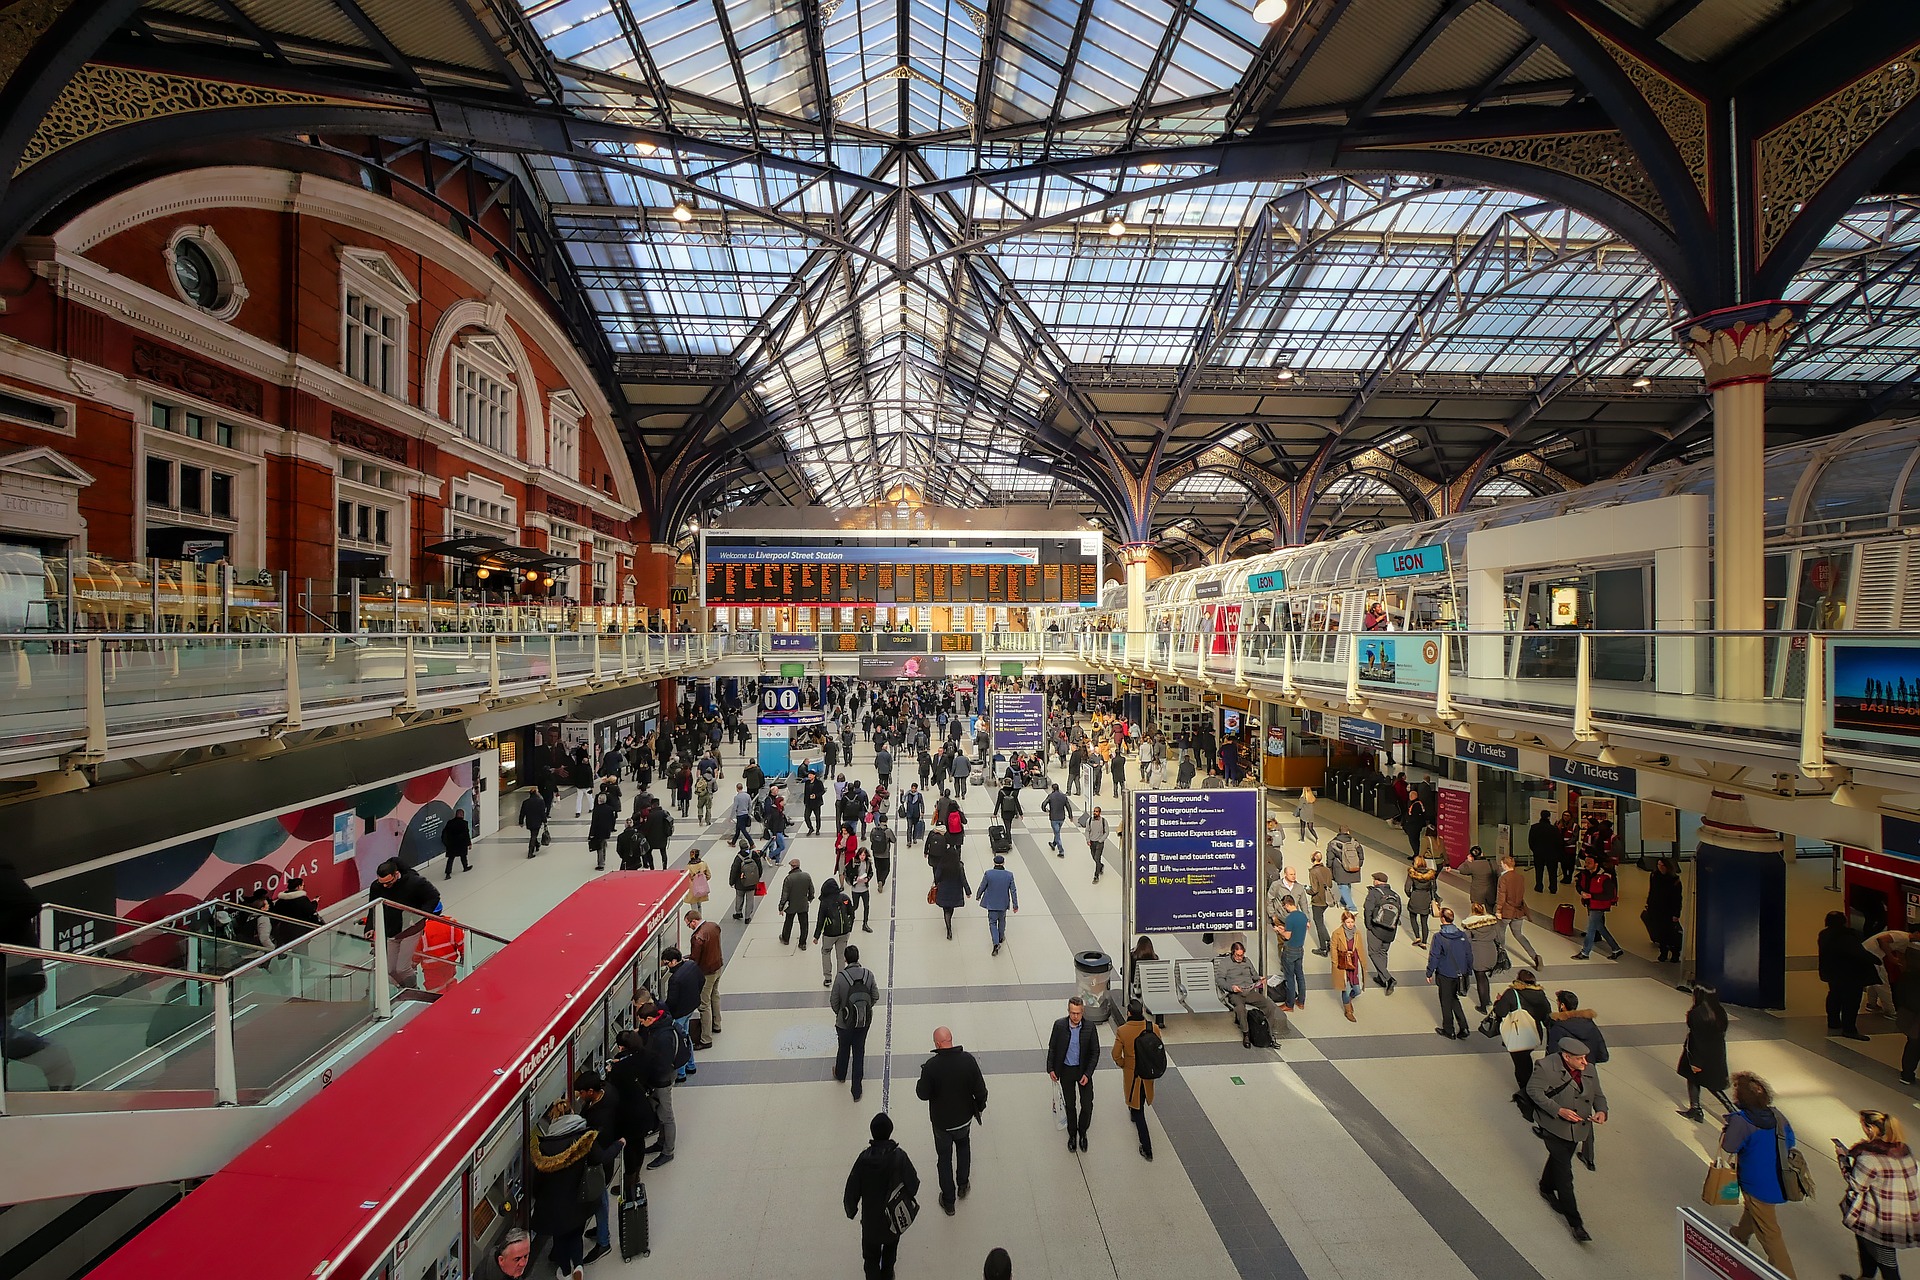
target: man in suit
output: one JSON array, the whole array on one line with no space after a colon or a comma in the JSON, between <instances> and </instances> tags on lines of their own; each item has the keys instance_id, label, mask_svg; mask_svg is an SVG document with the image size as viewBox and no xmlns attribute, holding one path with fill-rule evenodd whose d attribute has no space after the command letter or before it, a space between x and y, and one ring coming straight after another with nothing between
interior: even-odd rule
<instances>
[{"instance_id":1,"label":"man in suit","mask_svg":"<svg viewBox=\"0 0 1920 1280\"><path fill-rule=\"evenodd\" d=\"M1056 1021L1052 1029L1046 1059L1046 1068L1050 1078L1060 1085L1067 1125L1068 1151L1087 1150L1087 1130L1093 1108L1092 1075L1099 1061L1100 1047L1097 1026L1084 1020L1084 1004L1079 996L1069 998L1067 1015Z\"/></svg>"}]
</instances>

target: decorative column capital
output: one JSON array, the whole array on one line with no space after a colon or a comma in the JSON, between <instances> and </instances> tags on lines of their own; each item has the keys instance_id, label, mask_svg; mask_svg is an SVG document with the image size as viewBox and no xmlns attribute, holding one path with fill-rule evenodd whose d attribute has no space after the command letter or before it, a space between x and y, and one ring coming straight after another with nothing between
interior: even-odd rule
<instances>
[{"instance_id":1,"label":"decorative column capital","mask_svg":"<svg viewBox=\"0 0 1920 1280\"><path fill-rule=\"evenodd\" d=\"M1709 390L1746 383L1771 381L1775 357L1796 330L1806 310L1804 303L1770 300L1704 313L1676 327L1675 334L1700 364Z\"/></svg>"},{"instance_id":2,"label":"decorative column capital","mask_svg":"<svg viewBox=\"0 0 1920 1280\"><path fill-rule=\"evenodd\" d=\"M1123 563L1130 566L1138 564L1143 565L1148 562L1152 549L1152 544L1145 542L1123 544L1122 549Z\"/></svg>"}]
</instances>

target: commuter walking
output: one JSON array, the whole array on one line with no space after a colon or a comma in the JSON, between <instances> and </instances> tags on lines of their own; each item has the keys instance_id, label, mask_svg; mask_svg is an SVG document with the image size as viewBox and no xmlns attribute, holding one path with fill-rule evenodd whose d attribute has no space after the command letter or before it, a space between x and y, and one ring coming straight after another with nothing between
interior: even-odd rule
<instances>
[{"instance_id":1,"label":"commuter walking","mask_svg":"<svg viewBox=\"0 0 1920 1280\"><path fill-rule=\"evenodd\" d=\"M1007 912L1018 912L1017 884L1012 873L1005 868L1005 855L994 854L992 868L985 872L974 896L978 904L987 911L992 950L991 954L997 956L1005 942Z\"/></svg>"},{"instance_id":2,"label":"commuter walking","mask_svg":"<svg viewBox=\"0 0 1920 1280\"><path fill-rule=\"evenodd\" d=\"M1360 883L1365 859L1365 850L1361 843L1346 826L1342 825L1333 839L1329 841L1326 853L1332 881L1341 904L1348 910L1356 909L1353 886Z\"/></svg>"},{"instance_id":3,"label":"commuter walking","mask_svg":"<svg viewBox=\"0 0 1920 1280\"><path fill-rule=\"evenodd\" d=\"M1840 1203L1843 1224L1856 1237L1860 1280L1876 1277L1899 1280L1897 1250L1920 1246L1920 1173L1899 1120L1879 1110L1863 1110L1858 1113L1864 1139L1836 1153L1846 1188Z\"/></svg>"},{"instance_id":4,"label":"commuter walking","mask_svg":"<svg viewBox=\"0 0 1920 1280\"><path fill-rule=\"evenodd\" d=\"M720 926L714 921L704 920L700 909L685 912L684 922L689 932L688 946L689 958L702 974L702 987L699 999L698 1013L703 1033L702 1037L696 1037L697 1047L711 1047L711 1036L720 1033L720 982L724 964Z\"/></svg>"},{"instance_id":5,"label":"commuter walking","mask_svg":"<svg viewBox=\"0 0 1920 1280\"><path fill-rule=\"evenodd\" d=\"M823 987L831 987L836 975L845 963L844 955L855 921L853 904L836 880L830 877L823 882L820 890L819 909L814 929L814 940L821 942L821 959L823 974Z\"/></svg>"},{"instance_id":6,"label":"commuter walking","mask_svg":"<svg viewBox=\"0 0 1920 1280\"><path fill-rule=\"evenodd\" d=\"M883 889L891 872L894 848L896 839L890 824L883 818L874 825L869 837L868 849L874 878L878 886Z\"/></svg>"},{"instance_id":7,"label":"commuter walking","mask_svg":"<svg viewBox=\"0 0 1920 1280\"><path fill-rule=\"evenodd\" d=\"M1456 924L1451 908L1442 907L1440 911L1441 927L1433 938L1426 969L1426 980L1430 984L1438 983L1441 1026L1435 1028L1435 1033L1451 1039L1465 1039L1469 1033L1461 1002L1472 967L1472 944L1466 933Z\"/></svg>"},{"instance_id":8,"label":"commuter walking","mask_svg":"<svg viewBox=\"0 0 1920 1280\"><path fill-rule=\"evenodd\" d=\"M1367 940L1368 962L1373 971L1373 982L1391 994L1398 985L1390 971L1389 947L1396 938L1404 915L1404 906L1400 899L1391 889L1386 872L1376 872L1365 899L1364 912Z\"/></svg>"},{"instance_id":9,"label":"commuter walking","mask_svg":"<svg viewBox=\"0 0 1920 1280\"><path fill-rule=\"evenodd\" d=\"M904 1150L893 1139L894 1123L885 1112L875 1114L870 1123L870 1143L853 1162L843 1194L843 1206L850 1221L858 1216L861 1226L861 1244L864 1280L894 1280L900 1235L891 1212L898 1202L916 1197L920 1183L915 1168Z\"/></svg>"},{"instance_id":10,"label":"commuter walking","mask_svg":"<svg viewBox=\"0 0 1920 1280\"><path fill-rule=\"evenodd\" d=\"M457 808L442 829L441 838L445 859L443 878L450 881L454 862L459 860L463 872L470 871L469 854L471 843L471 830L464 811Z\"/></svg>"},{"instance_id":11,"label":"commuter walking","mask_svg":"<svg viewBox=\"0 0 1920 1280\"><path fill-rule=\"evenodd\" d=\"M791 859L789 871L781 886L780 903L784 918L780 941L783 946L791 942L791 932L797 917L800 936L799 945L802 950L808 946L808 925L811 906L815 896L814 884L809 874L802 870L800 859Z\"/></svg>"},{"instance_id":12,"label":"commuter walking","mask_svg":"<svg viewBox=\"0 0 1920 1280\"><path fill-rule=\"evenodd\" d=\"M1430 866L1424 855L1414 855L1403 889L1405 904L1414 946L1420 948L1427 947L1431 929L1431 921L1437 901L1438 871Z\"/></svg>"},{"instance_id":13,"label":"commuter walking","mask_svg":"<svg viewBox=\"0 0 1920 1280\"><path fill-rule=\"evenodd\" d=\"M1052 828L1052 837L1050 845L1056 852L1056 856L1064 859L1064 850L1061 840L1062 826L1072 812L1068 798L1055 782L1042 803L1043 810Z\"/></svg>"},{"instance_id":14,"label":"commuter walking","mask_svg":"<svg viewBox=\"0 0 1920 1280\"><path fill-rule=\"evenodd\" d=\"M1139 1140L1138 1148L1143 1159L1153 1160L1151 1133L1145 1116L1145 1109L1152 1104L1155 1081L1165 1075L1167 1059L1164 1041L1145 1013L1142 1003L1136 999L1129 1002L1127 1020L1116 1031L1110 1055L1122 1071L1123 1094Z\"/></svg>"},{"instance_id":15,"label":"commuter walking","mask_svg":"<svg viewBox=\"0 0 1920 1280\"><path fill-rule=\"evenodd\" d=\"M753 804L754 797L747 790L744 782L736 784L736 790L731 800L730 814L734 823L734 828L730 843L736 843L747 837L752 818Z\"/></svg>"},{"instance_id":16,"label":"commuter walking","mask_svg":"<svg viewBox=\"0 0 1920 1280\"><path fill-rule=\"evenodd\" d=\"M970 1126L983 1115L989 1096L980 1067L972 1055L954 1043L951 1030L943 1026L933 1032L934 1053L922 1064L916 1086L916 1096L928 1104L935 1145L941 1207L947 1215L954 1216L956 1199L965 1197L970 1189Z\"/></svg>"},{"instance_id":17,"label":"commuter walking","mask_svg":"<svg viewBox=\"0 0 1920 1280\"><path fill-rule=\"evenodd\" d=\"M1594 853L1590 851L1584 856L1584 867L1575 878L1576 890L1588 913L1583 947L1571 958L1581 960L1589 958L1597 942L1603 940L1609 949L1607 958L1616 960L1624 953L1607 926L1607 914L1617 902L1618 894L1617 879L1612 870L1602 865Z\"/></svg>"},{"instance_id":18,"label":"commuter walking","mask_svg":"<svg viewBox=\"0 0 1920 1280\"><path fill-rule=\"evenodd\" d=\"M537 854L548 817L548 805L539 790L529 790L523 799L519 813L519 823L528 833L527 857L531 859Z\"/></svg>"},{"instance_id":19,"label":"commuter walking","mask_svg":"<svg viewBox=\"0 0 1920 1280\"><path fill-rule=\"evenodd\" d=\"M1093 1109L1092 1075L1098 1064L1099 1048L1098 1027L1084 1019L1084 1003L1078 995L1069 998L1066 1016L1055 1021L1050 1035L1045 1064L1050 1079L1058 1086L1067 1130L1067 1150L1086 1151L1086 1135Z\"/></svg>"},{"instance_id":20,"label":"commuter walking","mask_svg":"<svg viewBox=\"0 0 1920 1280\"><path fill-rule=\"evenodd\" d=\"M689 880L687 901L704 914L706 908L705 904L710 900L712 887L712 870L704 860L703 851L693 847L689 852L689 860L685 868Z\"/></svg>"},{"instance_id":21,"label":"commuter walking","mask_svg":"<svg viewBox=\"0 0 1920 1280\"><path fill-rule=\"evenodd\" d=\"M845 947L845 965L834 979L829 998L829 1006L834 1013L837 1044L833 1075L836 1082L850 1083L852 1101L859 1102L863 1091L865 1043L880 996L876 975L860 963L860 952L856 945Z\"/></svg>"},{"instance_id":22,"label":"commuter walking","mask_svg":"<svg viewBox=\"0 0 1920 1280\"><path fill-rule=\"evenodd\" d=\"M1496 884L1496 902L1495 913L1505 934L1511 938L1515 949L1528 956L1530 964L1537 969L1543 965L1540 954L1524 935L1523 926L1528 917L1525 878L1510 853L1501 858L1502 873Z\"/></svg>"},{"instance_id":23,"label":"commuter walking","mask_svg":"<svg viewBox=\"0 0 1920 1280\"><path fill-rule=\"evenodd\" d=\"M1744 1213L1730 1234L1744 1246L1757 1233L1766 1259L1789 1280L1795 1280L1795 1273L1778 1218L1778 1206L1788 1200L1780 1157L1797 1145L1793 1127L1775 1106L1771 1087L1754 1073L1742 1072L1731 1077L1735 1106L1722 1132L1718 1149L1734 1156Z\"/></svg>"},{"instance_id":24,"label":"commuter walking","mask_svg":"<svg viewBox=\"0 0 1920 1280\"><path fill-rule=\"evenodd\" d=\"M1817 938L1818 976L1827 986L1826 1008L1827 1034L1864 1042L1871 1038L1859 1031L1857 1021L1859 1008L1864 991L1878 980L1877 960L1865 949L1862 935L1852 927L1845 912L1833 911L1826 914L1824 928Z\"/></svg>"},{"instance_id":25,"label":"commuter walking","mask_svg":"<svg viewBox=\"0 0 1920 1280\"><path fill-rule=\"evenodd\" d=\"M1607 1101L1601 1086L1597 1066L1590 1061L1585 1043L1569 1036L1547 1054L1532 1075L1526 1093L1536 1116L1536 1129L1548 1151L1538 1185L1541 1196L1566 1220L1575 1242L1585 1243L1591 1241L1577 1203L1572 1165L1576 1152L1594 1136L1594 1126L1607 1121Z\"/></svg>"},{"instance_id":26,"label":"commuter walking","mask_svg":"<svg viewBox=\"0 0 1920 1280\"><path fill-rule=\"evenodd\" d=\"M1324 916L1334 899L1331 872L1324 862L1323 854L1316 850L1312 853L1308 879L1308 897L1316 941L1315 954L1324 958L1330 954L1331 941Z\"/></svg>"},{"instance_id":27,"label":"commuter walking","mask_svg":"<svg viewBox=\"0 0 1920 1280\"><path fill-rule=\"evenodd\" d=\"M1086 836L1094 868L1093 883L1099 883L1104 868L1103 861L1106 842L1110 834L1110 825L1102 815L1101 808L1096 805L1091 809L1086 826Z\"/></svg>"},{"instance_id":28,"label":"commuter walking","mask_svg":"<svg viewBox=\"0 0 1920 1280\"><path fill-rule=\"evenodd\" d=\"M1502 1043L1511 1060L1517 1087L1512 1097L1524 1117L1532 1119L1532 1104L1528 1096L1528 1088L1535 1066L1534 1052L1544 1043L1552 1018L1552 1007L1533 970L1521 968L1509 986L1493 1004L1492 1012L1500 1021Z\"/></svg>"},{"instance_id":29,"label":"commuter walking","mask_svg":"<svg viewBox=\"0 0 1920 1280\"><path fill-rule=\"evenodd\" d=\"M953 912L965 903L972 891L966 880L964 868L955 852L944 856L934 867L934 902L943 912L947 940L952 940Z\"/></svg>"},{"instance_id":30,"label":"commuter walking","mask_svg":"<svg viewBox=\"0 0 1920 1280\"><path fill-rule=\"evenodd\" d=\"M1477 1013L1487 1014L1491 999L1490 990L1491 976L1496 970L1506 967L1507 959L1502 953L1498 938L1500 921L1480 904L1475 904L1474 913L1459 921L1460 926L1467 936L1471 945Z\"/></svg>"},{"instance_id":31,"label":"commuter walking","mask_svg":"<svg viewBox=\"0 0 1920 1280\"><path fill-rule=\"evenodd\" d=\"M1676 1070L1687 1085L1688 1107L1676 1113L1696 1123L1703 1122L1706 1117L1701 1105L1702 1090L1710 1092L1728 1114L1736 1108L1725 1092L1730 1082L1726 1039L1728 1018L1713 986L1695 985L1692 990L1692 1001L1686 1016L1687 1033Z\"/></svg>"},{"instance_id":32,"label":"commuter walking","mask_svg":"<svg viewBox=\"0 0 1920 1280\"><path fill-rule=\"evenodd\" d=\"M1603 1035L1597 1027L1597 1016L1594 1010L1581 1007L1576 994L1569 990L1562 989L1554 993L1555 1008L1547 1034L1547 1048L1549 1052L1556 1051L1560 1041L1568 1037L1579 1039L1587 1048L1588 1054L1595 1064L1605 1064L1611 1056Z\"/></svg>"},{"instance_id":33,"label":"commuter walking","mask_svg":"<svg viewBox=\"0 0 1920 1280\"><path fill-rule=\"evenodd\" d=\"M870 903L874 872L873 858L866 850L858 850L853 859L845 869L845 884L851 899L860 916L860 929L865 932L872 932L870 921Z\"/></svg>"},{"instance_id":34,"label":"commuter walking","mask_svg":"<svg viewBox=\"0 0 1920 1280\"><path fill-rule=\"evenodd\" d=\"M389 980L399 987L418 987L416 966L429 915L438 914L441 896L422 875L395 858L390 858L377 866L375 882L369 886L370 911L366 925L368 936L372 934L371 908L382 910Z\"/></svg>"},{"instance_id":35,"label":"commuter walking","mask_svg":"<svg viewBox=\"0 0 1920 1280\"><path fill-rule=\"evenodd\" d=\"M607 847L619 822L619 801L616 793L610 783L604 783L595 797L591 813L588 837L589 851L595 855L595 871L606 870Z\"/></svg>"},{"instance_id":36,"label":"commuter walking","mask_svg":"<svg viewBox=\"0 0 1920 1280\"><path fill-rule=\"evenodd\" d=\"M695 804L696 821L703 829L711 824L714 799L715 783L712 773L699 770L693 785L693 792Z\"/></svg>"},{"instance_id":37,"label":"commuter walking","mask_svg":"<svg viewBox=\"0 0 1920 1280\"><path fill-rule=\"evenodd\" d=\"M733 919L750 922L757 907L760 881L764 873L764 865L757 851L749 844L740 848L733 860L729 874L729 885L734 889Z\"/></svg>"},{"instance_id":38,"label":"commuter walking","mask_svg":"<svg viewBox=\"0 0 1920 1280\"><path fill-rule=\"evenodd\" d=\"M1339 927L1331 935L1331 949L1333 980L1341 1002L1343 1014L1349 1022L1358 1021L1353 1005L1362 992L1365 978L1364 948L1358 935L1355 914L1350 910L1342 910Z\"/></svg>"},{"instance_id":39,"label":"commuter walking","mask_svg":"<svg viewBox=\"0 0 1920 1280\"><path fill-rule=\"evenodd\" d=\"M1296 805L1295 814L1300 826L1300 833L1303 839L1318 841L1317 828L1314 821L1314 812L1317 796L1311 787L1303 787L1300 799Z\"/></svg>"},{"instance_id":40,"label":"commuter walking","mask_svg":"<svg viewBox=\"0 0 1920 1280\"><path fill-rule=\"evenodd\" d=\"M1469 856L1457 870L1467 883L1467 901L1473 909L1468 914L1476 914L1493 904L1497 897L1497 884L1501 871L1500 867L1485 855L1480 844L1470 846Z\"/></svg>"}]
</instances>

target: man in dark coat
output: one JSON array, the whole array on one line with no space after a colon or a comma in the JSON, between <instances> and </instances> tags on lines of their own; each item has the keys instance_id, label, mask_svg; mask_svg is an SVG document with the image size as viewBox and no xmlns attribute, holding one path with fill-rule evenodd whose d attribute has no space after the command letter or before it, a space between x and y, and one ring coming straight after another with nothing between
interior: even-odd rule
<instances>
[{"instance_id":1,"label":"man in dark coat","mask_svg":"<svg viewBox=\"0 0 1920 1280\"><path fill-rule=\"evenodd\" d=\"M1067 1120L1068 1150L1086 1151L1087 1131L1093 1108L1093 1093L1091 1077L1099 1062L1100 1048L1098 1028L1084 1019L1084 1002L1075 995L1068 1000L1068 1014L1053 1024L1046 1056L1046 1069L1049 1076L1060 1087L1064 1113Z\"/></svg>"},{"instance_id":2,"label":"man in dark coat","mask_svg":"<svg viewBox=\"0 0 1920 1280\"><path fill-rule=\"evenodd\" d=\"M450 879L454 862L459 861L464 872L472 870L468 860L471 841L471 830L464 812L457 809L442 829L442 843L445 856L444 879Z\"/></svg>"},{"instance_id":3,"label":"man in dark coat","mask_svg":"<svg viewBox=\"0 0 1920 1280\"><path fill-rule=\"evenodd\" d=\"M549 810L548 804L541 791L529 790L523 800L519 814L519 824L528 831L529 842L527 856L530 860L538 851L541 833L547 821Z\"/></svg>"},{"instance_id":4,"label":"man in dark coat","mask_svg":"<svg viewBox=\"0 0 1920 1280\"><path fill-rule=\"evenodd\" d=\"M1845 912L1833 911L1826 914L1824 928L1817 938L1818 976L1828 987L1826 1002L1827 1034L1858 1041L1870 1040L1858 1029L1857 1018L1861 999L1867 987L1879 981L1875 959L1864 948L1862 935L1851 927Z\"/></svg>"},{"instance_id":5,"label":"man in dark coat","mask_svg":"<svg viewBox=\"0 0 1920 1280\"><path fill-rule=\"evenodd\" d=\"M893 1122L886 1113L878 1113L870 1123L871 1142L856 1159L849 1174L844 1193L844 1208L849 1219L860 1216L865 1280L894 1280L899 1238L887 1216L888 1203L898 1187L902 1198L916 1196L920 1180L906 1152L892 1139Z\"/></svg>"},{"instance_id":6,"label":"man in dark coat","mask_svg":"<svg viewBox=\"0 0 1920 1280\"><path fill-rule=\"evenodd\" d=\"M964 1198L970 1189L970 1127L984 1112L988 1094L980 1067L973 1055L954 1044L951 1030L943 1026L934 1029L934 1054L922 1064L916 1087L916 1096L928 1102L936 1152L941 1208L950 1216L954 1215L956 1198Z\"/></svg>"},{"instance_id":7,"label":"man in dark coat","mask_svg":"<svg viewBox=\"0 0 1920 1280\"><path fill-rule=\"evenodd\" d=\"M1533 862L1535 892L1557 892L1561 869L1565 860L1565 843L1547 811L1543 809L1528 833L1528 843ZM1546 882L1543 887L1543 875Z\"/></svg>"}]
</instances>

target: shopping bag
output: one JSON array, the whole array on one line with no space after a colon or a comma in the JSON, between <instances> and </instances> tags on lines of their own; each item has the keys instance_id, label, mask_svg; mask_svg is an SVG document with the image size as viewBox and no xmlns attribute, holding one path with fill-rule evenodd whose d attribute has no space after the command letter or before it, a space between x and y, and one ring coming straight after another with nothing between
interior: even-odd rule
<instances>
[{"instance_id":1,"label":"shopping bag","mask_svg":"<svg viewBox=\"0 0 1920 1280\"><path fill-rule=\"evenodd\" d=\"M1052 1107L1056 1131L1066 1130L1067 1122L1061 1083L1056 1081L1051 1091Z\"/></svg>"},{"instance_id":2,"label":"shopping bag","mask_svg":"<svg viewBox=\"0 0 1920 1280\"><path fill-rule=\"evenodd\" d=\"M1724 1160L1716 1159L1706 1172L1701 1198L1703 1203L1712 1207L1739 1206L1742 1196L1736 1170Z\"/></svg>"}]
</instances>

